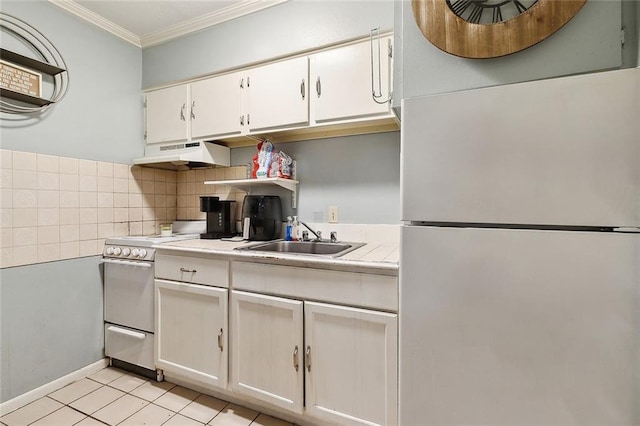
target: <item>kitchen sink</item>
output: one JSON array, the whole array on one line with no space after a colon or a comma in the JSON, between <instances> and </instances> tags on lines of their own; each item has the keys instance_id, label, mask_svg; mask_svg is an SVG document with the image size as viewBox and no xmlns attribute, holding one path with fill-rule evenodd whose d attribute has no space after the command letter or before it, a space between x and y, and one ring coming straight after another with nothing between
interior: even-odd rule
<instances>
[{"instance_id":1,"label":"kitchen sink","mask_svg":"<svg viewBox=\"0 0 640 426\"><path fill-rule=\"evenodd\" d=\"M314 255L333 257L338 257L357 249L365 245L365 243L314 241L292 241L277 240L235 248L241 250L284 253L291 254Z\"/></svg>"}]
</instances>

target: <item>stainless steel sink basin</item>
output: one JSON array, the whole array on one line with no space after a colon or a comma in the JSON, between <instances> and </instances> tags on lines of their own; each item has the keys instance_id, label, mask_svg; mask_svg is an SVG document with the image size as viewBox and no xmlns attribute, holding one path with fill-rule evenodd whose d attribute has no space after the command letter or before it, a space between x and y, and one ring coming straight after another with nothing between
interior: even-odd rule
<instances>
[{"instance_id":1,"label":"stainless steel sink basin","mask_svg":"<svg viewBox=\"0 0 640 426\"><path fill-rule=\"evenodd\" d=\"M274 252L291 254L314 255L333 257L339 257L365 245L364 243L340 242L335 243L322 241L323 242L305 241L292 241L276 240L263 243L261 243L235 248L238 250L243 250L269 252Z\"/></svg>"}]
</instances>

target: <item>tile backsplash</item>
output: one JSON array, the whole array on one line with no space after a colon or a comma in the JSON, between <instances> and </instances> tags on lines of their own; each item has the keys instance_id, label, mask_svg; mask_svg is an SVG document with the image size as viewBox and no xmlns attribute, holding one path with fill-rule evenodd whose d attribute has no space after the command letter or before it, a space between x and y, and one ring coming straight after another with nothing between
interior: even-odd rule
<instances>
[{"instance_id":1,"label":"tile backsplash","mask_svg":"<svg viewBox=\"0 0 640 426\"><path fill-rule=\"evenodd\" d=\"M101 254L105 238L126 235L149 235L158 233L159 224L176 220L204 219L204 214L199 211L199 196L214 195L224 200L236 200L239 209L245 193L224 185L205 185L204 181L245 178L246 166L175 171L147 168L122 164L7 150L0 150L0 267L18 266Z\"/></svg>"}]
</instances>

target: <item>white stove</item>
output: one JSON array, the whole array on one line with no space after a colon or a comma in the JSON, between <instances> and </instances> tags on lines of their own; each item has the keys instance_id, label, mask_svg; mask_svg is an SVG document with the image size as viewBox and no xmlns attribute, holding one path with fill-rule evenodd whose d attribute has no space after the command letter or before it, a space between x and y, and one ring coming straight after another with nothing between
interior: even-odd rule
<instances>
[{"instance_id":1,"label":"white stove","mask_svg":"<svg viewBox=\"0 0 640 426\"><path fill-rule=\"evenodd\" d=\"M188 239L197 239L206 228L206 221L173 222L176 233L170 236L151 235L147 236L126 236L107 239L103 250L104 276L105 355L110 358L110 364L133 371L150 377L155 374L157 380L162 380L162 372L155 369L153 357L154 339L154 272L155 249L153 245Z\"/></svg>"}]
</instances>

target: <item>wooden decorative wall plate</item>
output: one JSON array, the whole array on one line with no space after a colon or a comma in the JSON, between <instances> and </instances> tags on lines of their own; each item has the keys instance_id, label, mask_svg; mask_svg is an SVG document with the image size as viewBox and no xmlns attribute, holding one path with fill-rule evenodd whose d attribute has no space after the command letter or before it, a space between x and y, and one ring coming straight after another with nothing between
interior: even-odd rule
<instances>
[{"instance_id":1,"label":"wooden decorative wall plate","mask_svg":"<svg viewBox=\"0 0 640 426\"><path fill-rule=\"evenodd\" d=\"M564 26L583 6L588 0L412 0L412 11L419 29L428 40L441 50L457 56L469 58L490 58L503 56L523 50L543 40Z\"/></svg>"}]
</instances>

